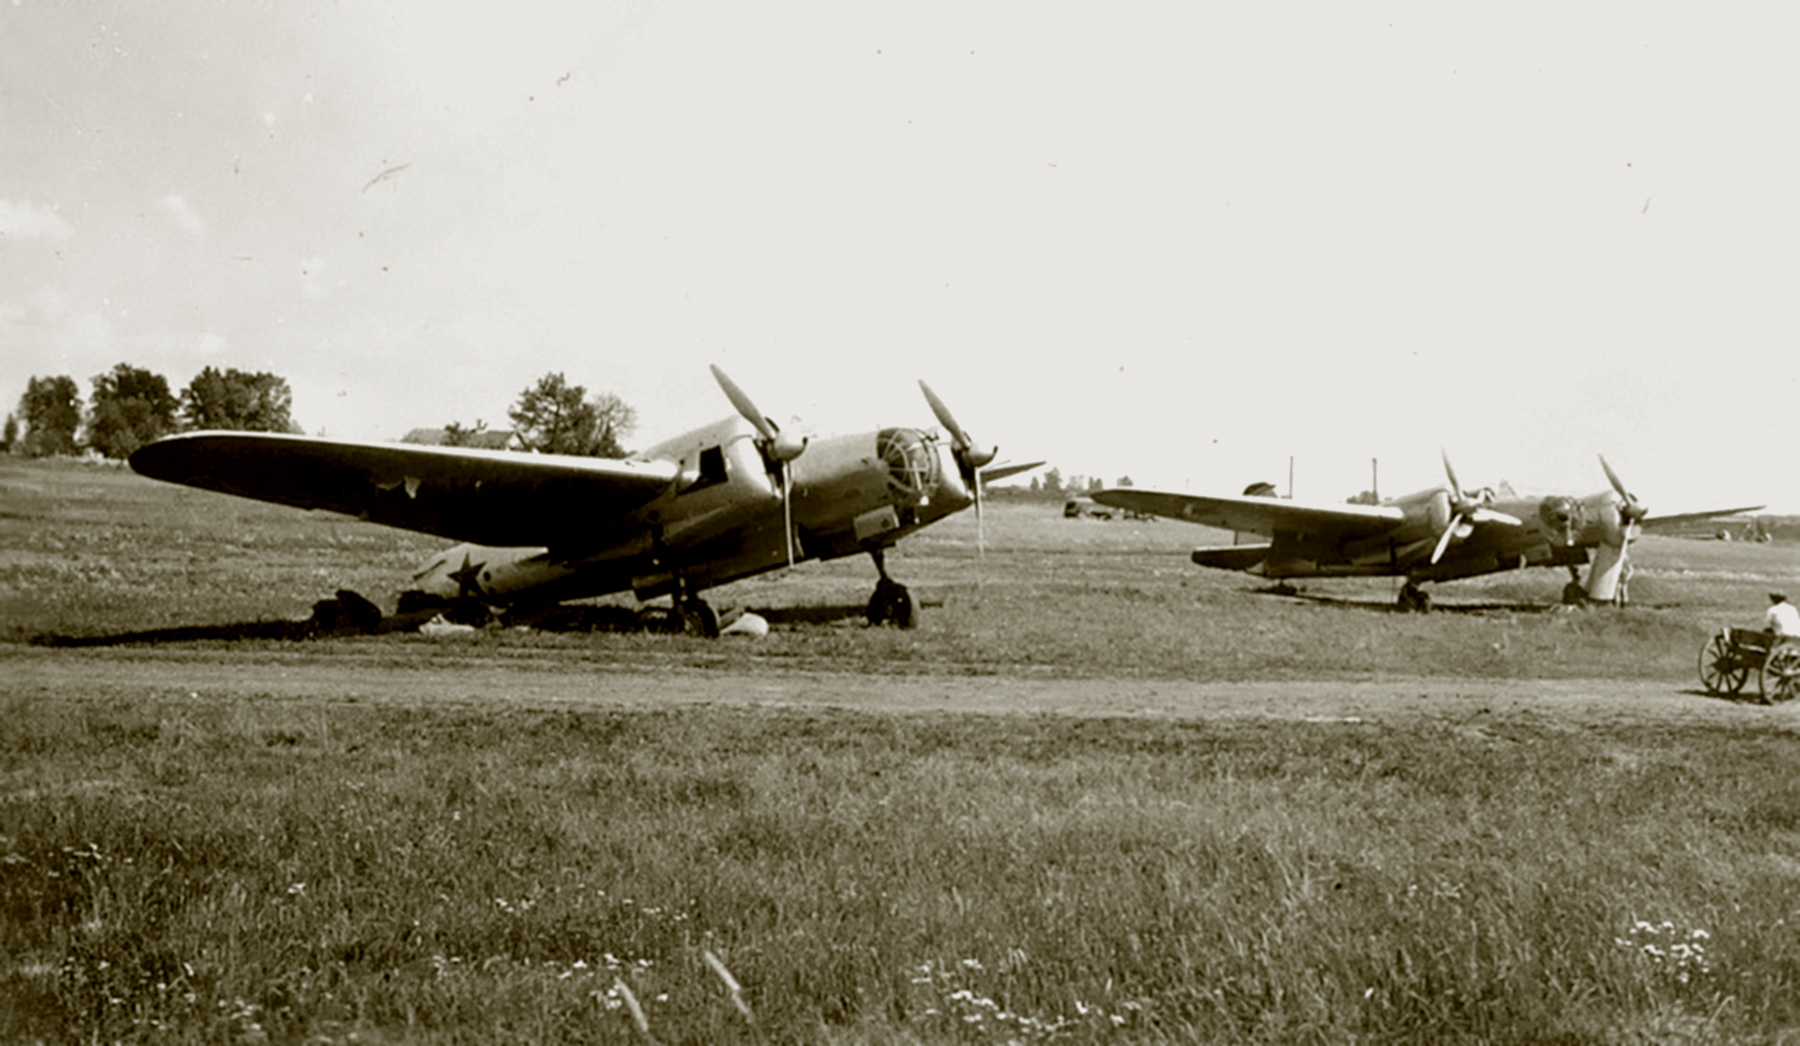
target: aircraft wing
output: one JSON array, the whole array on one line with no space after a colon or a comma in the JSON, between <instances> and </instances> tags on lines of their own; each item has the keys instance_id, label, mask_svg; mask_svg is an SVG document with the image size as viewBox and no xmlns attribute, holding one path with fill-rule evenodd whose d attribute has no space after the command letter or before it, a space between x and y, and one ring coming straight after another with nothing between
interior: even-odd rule
<instances>
[{"instance_id":1,"label":"aircraft wing","mask_svg":"<svg viewBox=\"0 0 1800 1046\"><path fill-rule=\"evenodd\" d=\"M1711 511L1649 517L1642 520L1640 525L1645 531L1653 532L1659 529L1668 529L1728 516L1759 511L1766 506L1760 505Z\"/></svg>"},{"instance_id":2,"label":"aircraft wing","mask_svg":"<svg viewBox=\"0 0 1800 1046\"><path fill-rule=\"evenodd\" d=\"M161 480L295 507L333 511L387 525L484 545L558 547L590 543L620 516L653 500L676 480L679 468L676 462L620 460L399 444L346 442L300 436L241 432L194 432L149 443L131 455L130 464L138 473Z\"/></svg>"},{"instance_id":3,"label":"aircraft wing","mask_svg":"<svg viewBox=\"0 0 1800 1046\"><path fill-rule=\"evenodd\" d=\"M1135 488L1113 488L1089 494L1095 502L1123 509L1143 512L1233 531L1270 535L1283 532L1327 533L1350 539L1383 534L1406 521L1404 512L1397 507L1344 504L1307 504L1284 499L1255 496L1200 496Z\"/></svg>"}]
</instances>

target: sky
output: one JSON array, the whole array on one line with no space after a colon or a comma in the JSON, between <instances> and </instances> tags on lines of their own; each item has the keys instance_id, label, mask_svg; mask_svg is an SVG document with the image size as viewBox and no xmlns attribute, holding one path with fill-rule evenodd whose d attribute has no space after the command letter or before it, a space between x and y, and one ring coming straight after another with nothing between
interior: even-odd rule
<instances>
[{"instance_id":1,"label":"sky","mask_svg":"<svg viewBox=\"0 0 1800 1046\"><path fill-rule=\"evenodd\" d=\"M1799 513L1800 299L1800 7L1782 4L984 3L530 3L0 0L0 405L14 406L32 375L70 374L83 387L121 361L160 372L179 390L205 365L280 373L307 433L378 441L453 421L502 427L518 393L550 371L635 406L639 447L732 413L707 368L718 363L775 419L821 434L934 423L916 382L929 381L972 435L1012 460L1047 460L1063 472L1177 490L1233 493L1264 479L1307 499L1338 500L1368 488L1376 461L1384 496L1440 483L1447 452L1462 482L1584 493L1605 489L1601 453L1654 514L1753 504Z\"/></svg>"}]
</instances>

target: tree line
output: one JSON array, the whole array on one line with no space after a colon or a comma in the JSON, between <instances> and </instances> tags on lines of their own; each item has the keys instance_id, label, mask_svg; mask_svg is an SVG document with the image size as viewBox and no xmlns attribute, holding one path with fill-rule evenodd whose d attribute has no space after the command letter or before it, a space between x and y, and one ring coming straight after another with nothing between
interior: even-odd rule
<instances>
[{"instance_id":1,"label":"tree line","mask_svg":"<svg viewBox=\"0 0 1800 1046\"><path fill-rule=\"evenodd\" d=\"M206 367L177 394L162 375L123 362L91 380L92 391L85 405L77 382L67 375L31 378L15 413L8 413L0 439L0 451L35 457L91 452L121 460L146 443L181 431L222 430L301 433L292 416L292 393L285 378L270 373ZM525 389L509 413L515 430L504 434L489 433L480 419L470 427L452 421L431 441L445 445L483 445L538 452L605 457L625 457L624 440L636 424L636 411L612 392L589 395L585 387L569 383L561 372L554 372Z\"/></svg>"},{"instance_id":2,"label":"tree line","mask_svg":"<svg viewBox=\"0 0 1800 1046\"><path fill-rule=\"evenodd\" d=\"M1059 469L1053 467L1031 478L1026 491L1032 494L1039 494L1049 497L1078 496L1107 488L1109 484L1100 476L1085 476L1077 474L1065 479ZM1134 481L1128 476L1121 476L1109 486L1118 487L1131 487Z\"/></svg>"},{"instance_id":3,"label":"tree line","mask_svg":"<svg viewBox=\"0 0 1800 1046\"><path fill-rule=\"evenodd\" d=\"M143 444L176 432L197 429L285 432L300 432L291 415L292 393L285 379L275 374L206 367L177 395L162 375L122 362L106 373L93 377L91 394L85 407L76 381L70 376L32 376L15 414L8 414L1 437L7 451L34 457L76 454L88 449L109 458L124 458Z\"/></svg>"}]
</instances>

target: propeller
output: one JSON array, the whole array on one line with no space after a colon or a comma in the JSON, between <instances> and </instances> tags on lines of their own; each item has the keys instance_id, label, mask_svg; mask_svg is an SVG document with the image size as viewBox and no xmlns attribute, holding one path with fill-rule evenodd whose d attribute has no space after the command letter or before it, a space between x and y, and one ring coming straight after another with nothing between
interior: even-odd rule
<instances>
[{"instance_id":1,"label":"propeller","mask_svg":"<svg viewBox=\"0 0 1800 1046\"><path fill-rule=\"evenodd\" d=\"M1590 598L1606 602L1615 598L1619 581L1628 568L1628 547L1649 510L1628 490L1603 455L1599 455L1600 464L1619 500L1617 504L1617 542L1603 541L1596 551L1586 587ZM1615 528L1610 525L1607 529L1609 539Z\"/></svg>"},{"instance_id":2,"label":"propeller","mask_svg":"<svg viewBox=\"0 0 1800 1046\"><path fill-rule=\"evenodd\" d=\"M781 488L788 567L792 567L795 561L791 507L791 462L803 452L808 442L806 438L782 433L777 425L759 410L749 396L716 364L710 367L716 380L734 407L756 430L759 436L758 447L770 471L778 476Z\"/></svg>"},{"instance_id":3,"label":"propeller","mask_svg":"<svg viewBox=\"0 0 1800 1046\"><path fill-rule=\"evenodd\" d=\"M985 544L982 520L983 494L981 469L994 461L998 449L976 444L958 423L945 404L924 381L920 380L919 385L933 412L939 422L952 438L952 449L964 481L973 493L978 527L978 554L985 556Z\"/></svg>"},{"instance_id":4,"label":"propeller","mask_svg":"<svg viewBox=\"0 0 1800 1046\"><path fill-rule=\"evenodd\" d=\"M1449 484L1449 506L1451 510L1450 518L1435 547L1430 560L1431 565L1436 565L1447 549L1450 542L1466 521L1473 523L1498 523L1515 526L1523 525L1516 517L1487 508L1481 499L1468 496L1462 490L1447 451L1441 451L1444 466Z\"/></svg>"},{"instance_id":5,"label":"propeller","mask_svg":"<svg viewBox=\"0 0 1800 1046\"><path fill-rule=\"evenodd\" d=\"M1640 524L1647 515L1647 509L1634 495L1629 492L1605 458L1600 454L1599 461L1611 485L1623 500L1619 507L1619 514L1622 526Z\"/></svg>"}]
</instances>

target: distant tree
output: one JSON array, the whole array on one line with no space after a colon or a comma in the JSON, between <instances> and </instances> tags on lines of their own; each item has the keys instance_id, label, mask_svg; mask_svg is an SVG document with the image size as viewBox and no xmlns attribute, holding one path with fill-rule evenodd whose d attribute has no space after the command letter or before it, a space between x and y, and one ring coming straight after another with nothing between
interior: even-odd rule
<instances>
[{"instance_id":1,"label":"distant tree","mask_svg":"<svg viewBox=\"0 0 1800 1046\"><path fill-rule=\"evenodd\" d=\"M1100 477L1096 476L1091 478L1088 483L1087 490L1091 492L1097 491L1105 489L1105 483Z\"/></svg>"},{"instance_id":2,"label":"distant tree","mask_svg":"<svg viewBox=\"0 0 1800 1046\"><path fill-rule=\"evenodd\" d=\"M1063 492L1063 480L1059 469L1052 467L1043 476L1042 491L1051 494L1058 494Z\"/></svg>"},{"instance_id":3,"label":"distant tree","mask_svg":"<svg viewBox=\"0 0 1800 1046\"><path fill-rule=\"evenodd\" d=\"M1380 501L1379 495L1374 490L1365 490L1347 499L1347 503L1359 505L1378 505Z\"/></svg>"},{"instance_id":4,"label":"distant tree","mask_svg":"<svg viewBox=\"0 0 1800 1046\"><path fill-rule=\"evenodd\" d=\"M19 411L25 430L24 438L17 443L26 455L36 457L76 453L76 436L81 420L80 390L74 379L66 375L53 377L32 377L20 402Z\"/></svg>"},{"instance_id":5,"label":"distant tree","mask_svg":"<svg viewBox=\"0 0 1800 1046\"><path fill-rule=\"evenodd\" d=\"M522 393L516 405L509 411L520 445L529 451L599 457L624 457L622 440L636 424L636 411L613 393L601 393L589 400L585 387L568 383L561 372L546 375Z\"/></svg>"},{"instance_id":6,"label":"distant tree","mask_svg":"<svg viewBox=\"0 0 1800 1046\"><path fill-rule=\"evenodd\" d=\"M1038 493L1042 491L1042 484L1039 477L1033 476L1030 481L1028 486L1028 490L1033 493Z\"/></svg>"},{"instance_id":7,"label":"distant tree","mask_svg":"<svg viewBox=\"0 0 1800 1046\"><path fill-rule=\"evenodd\" d=\"M1129 488L1134 485L1131 477L1127 475L1119 478L1116 482L1115 486L1121 488Z\"/></svg>"},{"instance_id":8,"label":"distant tree","mask_svg":"<svg viewBox=\"0 0 1800 1046\"><path fill-rule=\"evenodd\" d=\"M597 449L594 453L598 456L615 458L622 457L627 453L624 442L635 428L637 421L636 411L617 395L609 392L602 392L597 394L588 402L594 414L594 425L593 436Z\"/></svg>"},{"instance_id":9,"label":"distant tree","mask_svg":"<svg viewBox=\"0 0 1800 1046\"><path fill-rule=\"evenodd\" d=\"M180 394L180 414L188 429L217 429L291 433L301 431L291 417L292 393L285 379L271 373L250 373L231 368L221 371L210 366L203 369Z\"/></svg>"},{"instance_id":10,"label":"distant tree","mask_svg":"<svg viewBox=\"0 0 1800 1046\"><path fill-rule=\"evenodd\" d=\"M16 416L10 413L5 417L3 436L0 436L0 452L11 453L18 440L19 425Z\"/></svg>"},{"instance_id":11,"label":"distant tree","mask_svg":"<svg viewBox=\"0 0 1800 1046\"><path fill-rule=\"evenodd\" d=\"M171 393L166 379L149 371L120 362L111 372L94 377L88 417L87 440L89 446L107 457L122 459L145 443L175 431L178 402Z\"/></svg>"}]
</instances>

